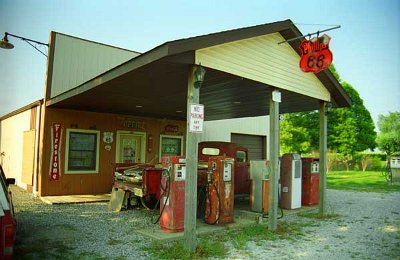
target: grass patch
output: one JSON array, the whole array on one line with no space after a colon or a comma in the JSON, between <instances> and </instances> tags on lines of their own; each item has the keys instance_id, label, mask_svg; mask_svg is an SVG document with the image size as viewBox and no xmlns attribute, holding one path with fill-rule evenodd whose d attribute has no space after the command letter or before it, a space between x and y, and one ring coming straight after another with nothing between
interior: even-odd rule
<instances>
[{"instance_id":1,"label":"grass patch","mask_svg":"<svg viewBox=\"0 0 400 260\"><path fill-rule=\"evenodd\" d=\"M254 241L267 240L277 240L278 238L278 234L267 229L268 228L264 225L254 225L246 227L240 229L229 231L227 236L232 238L232 242L233 246L237 249L243 249L248 241L250 240Z\"/></svg>"},{"instance_id":2,"label":"grass patch","mask_svg":"<svg viewBox=\"0 0 400 260\"><path fill-rule=\"evenodd\" d=\"M111 246L121 244L125 242L125 241L120 240L116 239L111 239L106 243Z\"/></svg>"},{"instance_id":3,"label":"grass patch","mask_svg":"<svg viewBox=\"0 0 400 260\"><path fill-rule=\"evenodd\" d=\"M269 230L267 226L265 225L256 224L239 229L230 231L228 232L227 237L231 237L230 241L236 249L243 249L246 245L248 241L252 241L256 243L263 241L273 241L281 239L294 239L300 236L304 236L303 227L309 223L297 223L291 222L291 223L283 221L279 223L276 230L274 231Z\"/></svg>"},{"instance_id":4,"label":"grass patch","mask_svg":"<svg viewBox=\"0 0 400 260\"><path fill-rule=\"evenodd\" d=\"M14 254L14 259L56 259L66 255L69 255L72 250L72 248L63 243L59 241L54 241L50 239L38 239L28 244L23 246L16 244Z\"/></svg>"},{"instance_id":5,"label":"grass patch","mask_svg":"<svg viewBox=\"0 0 400 260\"><path fill-rule=\"evenodd\" d=\"M150 245L142 248L145 251L151 254L156 259L201 259L215 257L220 258L224 258L227 254L228 249L225 246L221 241L214 241L210 239L204 239L199 238L195 252L189 252L184 248L183 241L176 241L168 243L157 241L152 242Z\"/></svg>"},{"instance_id":6,"label":"grass patch","mask_svg":"<svg viewBox=\"0 0 400 260\"><path fill-rule=\"evenodd\" d=\"M70 256L63 259L67 259L84 260L104 260L108 258L106 258L101 256L97 253L93 252L83 252L76 256ZM60 259L62 259L61 257Z\"/></svg>"},{"instance_id":7,"label":"grass patch","mask_svg":"<svg viewBox=\"0 0 400 260\"><path fill-rule=\"evenodd\" d=\"M400 185L393 185L388 183L385 178L380 172L374 171L360 172L362 171L336 171L327 173L327 187L332 189L347 190L351 190L373 192L379 192L400 191Z\"/></svg>"},{"instance_id":8,"label":"grass patch","mask_svg":"<svg viewBox=\"0 0 400 260\"><path fill-rule=\"evenodd\" d=\"M303 230L304 225L309 225L304 223L282 222L279 223L276 231L270 231L266 225L256 224L236 229L228 229L223 232L201 236L198 238L196 250L192 253L185 250L182 240L165 243L167 242L154 241L150 244L142 249L152 255L152 258L159 259L196 259L219 258L226 258L229 250L226 245L230 243L237 249L241 250L246 247L247 242L252 241L259 245L264 241L268 240L289 239L294 239L304 235Z\"/></svg>"}]
</instances>

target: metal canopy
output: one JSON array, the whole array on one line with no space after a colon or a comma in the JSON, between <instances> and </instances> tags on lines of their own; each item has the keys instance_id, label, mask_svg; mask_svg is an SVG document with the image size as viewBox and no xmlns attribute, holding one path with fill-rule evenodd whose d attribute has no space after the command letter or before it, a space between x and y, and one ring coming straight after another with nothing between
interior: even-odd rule
<instances>
[{"instance_id":1,"label":"metal canopy","mask_svg":"<svg viewBox=\"0 0 400 260\"><path fill-rule=\"evenodd\" d=\"M76 88L47 101L46 105L51 107L120 114L186 120L187 82L187 77L190 65L194 64L195 56L195 50L231 41L279 31L283 37L288 39L301 34L289 19L281 22L251 27L180 40L168 42L121 65L87 82ZM269 114L269 104L268 97L271 91L280 86L271 86L205 67L206 71L205 81L200 91L200 103L205 104L205 120L213 120L233 118L260 116ZM317 110L319 106L319 100L281 89L282 95L280 113ZM350 105L350 100L340 85L329 71L324 71L316 75L332 95L332 105L342 107ZM294 49L298 49L299 40L290 43Z\"/></svg>"}]
</instances>

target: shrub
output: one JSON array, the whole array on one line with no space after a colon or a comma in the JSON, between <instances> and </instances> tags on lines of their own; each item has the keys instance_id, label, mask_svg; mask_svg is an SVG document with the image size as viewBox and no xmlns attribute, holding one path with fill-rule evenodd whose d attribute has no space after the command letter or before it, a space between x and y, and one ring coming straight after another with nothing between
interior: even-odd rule
<instances>
[{"instance_id":1,"label":"shrub","mask_svg":"<svg viewBox=\"0 0 400 260\"><path fill-rule=\"evenodd\" d=\"M358 152L354 157L354 165L357 165L357 167L353 167L355 171L357 168L362 170L363 171L369 170L370 171L380 171L386 160L386 154L382 152Z\"/></svg>"}]
</instances>

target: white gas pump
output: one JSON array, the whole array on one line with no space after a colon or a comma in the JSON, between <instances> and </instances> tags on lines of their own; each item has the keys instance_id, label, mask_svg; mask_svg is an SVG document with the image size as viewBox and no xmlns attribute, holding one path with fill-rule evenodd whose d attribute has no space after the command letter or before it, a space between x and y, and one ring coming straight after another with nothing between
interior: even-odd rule
<instances>
[{"instance_id":1,"label":"white gas pump","mask_svg":"<svg viewBox=\"0 0 400 260\"><path fill-rule=\"evenodd\" d=\"M287 209L295 209L301 207L302 183L302 176L301 172L302 168L302 163L301 158L299 154L283 154L281 161L281 204L282 208Z\"/></svg>"},{"instance_id":2,"label":"white gas pump","mask_svg":"<svg viewBox=\"0 0 400 260\"><path fill-rule=\"evenodd\" d=\"M251 181L250 196L250 207L252 211L263 213L268 213L269 207L269 177L271 169L270 168L270 162L266 160L250 160L250 177Z\"/></svg>"},{"instance_id":3,"label":"white gas pump","mask_svg":"<svg viewBox=\"0 0 400 260\"><path fill-rule=\"evenodd\" d=\"M392 173L391 179L392 183L396 184L400 184L400 157L396 157L391 157L390 159L390 163L391 175Z\"/></svg>"}]
</instances>

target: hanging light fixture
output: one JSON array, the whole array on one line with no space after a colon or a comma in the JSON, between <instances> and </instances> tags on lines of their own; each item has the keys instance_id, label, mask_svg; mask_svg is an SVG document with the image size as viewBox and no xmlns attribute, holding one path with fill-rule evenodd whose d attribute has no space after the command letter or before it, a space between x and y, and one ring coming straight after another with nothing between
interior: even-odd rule
<instances>
[{"instance_id":1,"label":"hanging light fixture","mask_svg":"<svg viewBox=\"0 0 400 260\"><path fill-rule=\"evenodd\" d=\"M5 32L5 34L3 38L0 42L0 48L7 49L13 49L14 47L14 45L9 42L8 37L9 36L11 36L22 40L26 42L42 54L47 57L48 56L34 45L34 44L43 45L49 47L49 45L48 44L33 40L23 37L12 34Z\"/></svg>"},{"instance_id":2,"label":"hanging light fixture","mask_svg":"<svg viewBox=\"0 0 400 260\"><path fill-rule=\"evenodd\" d=\"M204 77L206 72L204 68L199 64L196 69L194 73L195 78L194 85L195 88L200 88L204 80Z\"/></svg>"},{"instance_id":3,"label":"hanging light fixture","mask_svg":"<svg viewBox=\"0 0 400 260\"><path fill-rule=\"evenodd\" d=\"M9 43L8 39L8 35L6 32L5 35L1 41L0 42L0 48L9 49L15 48L14 47L14 45L10 43Z\"/></svg>"}]
</instances>

